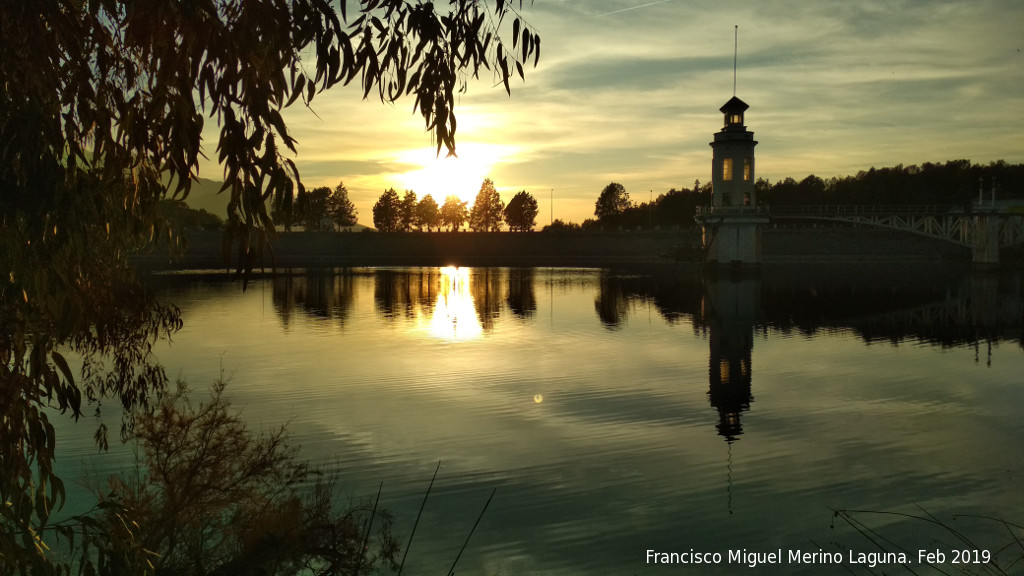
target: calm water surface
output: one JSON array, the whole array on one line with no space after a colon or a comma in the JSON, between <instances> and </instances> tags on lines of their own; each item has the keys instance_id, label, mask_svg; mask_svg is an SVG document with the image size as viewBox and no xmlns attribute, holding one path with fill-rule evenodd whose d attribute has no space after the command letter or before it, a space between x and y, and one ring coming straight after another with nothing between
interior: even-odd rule
<instances>
[{"instance_id":1,"label":"calm water surface","mask_svg":"<svg viewBox=\"0 0 1024 576\"><path fill-rule=\"evenodd\" d=\"M181 376L200 392L223 371L230 379L228 393L254 428L286 424L305 456L341 473L345 497L370 498L383 481L382 506L392 510L403 547L437 462L442 463L410 550L406 574L446 574L493 489L497 490L455 571L459 574L624 574L869 573L861 566L771 566L753 571L743 565L657 567L645 563L646 551L729 551L876 551L865 538L831 517L834 507L916 513L923 509L947 521L957 514L987 515L1023 522L1024 370L1020 278L973 277L963 274L809 277L805 271L715 281L678 273L616 273L602 270L417 268L308 273L257 280L243 293L238 284L193 274L163 278L162 298L181 307L185 328L157 352L171 378ZM100 475L125 465L126 449L96 456L85 423L69 442L63 465ZM912 549L943 547L921 523L896 516L864 516L864 520ZM963 518L955 524L993 550L1009 540L1004 527Z\"/></svg>"}]
</instances>

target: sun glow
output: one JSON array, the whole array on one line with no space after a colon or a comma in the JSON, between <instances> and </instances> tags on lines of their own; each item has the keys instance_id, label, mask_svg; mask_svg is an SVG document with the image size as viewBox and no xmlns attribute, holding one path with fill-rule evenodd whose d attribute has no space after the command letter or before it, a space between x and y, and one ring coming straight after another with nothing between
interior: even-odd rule
<instances>
[{"instance_id":1,"label":"sun glow","mask_svg":"<svg viewBox=\"0 0 1024 576\"><path fill-rule=\"evenodd\" d=\"M470 280L469 270L464 268L447 267L442 269L438 297L431 320L430 331L433 336L444 339L461 341L475 339L482 336L483 330L476 312L470 288Z\"/></svg>"},{"instance_id":2,"label":"sun glow","mask_svg":"<svg viewBox=\"0 0 1024 576\"><path fill-rule=\"evenodd\" d=\"M489 177L492 170L504 158L511 156L511 151L503 147L472 143L459 143L458 148L458 157L438 157L433 149L406 150L397 160L402 163L418 167L399 175L404 190L414 190L420 200L429 193L439 205L443 204L445 197L454 194L471 205L480 189L483 180Z\"/></svg>"}]
</instances>

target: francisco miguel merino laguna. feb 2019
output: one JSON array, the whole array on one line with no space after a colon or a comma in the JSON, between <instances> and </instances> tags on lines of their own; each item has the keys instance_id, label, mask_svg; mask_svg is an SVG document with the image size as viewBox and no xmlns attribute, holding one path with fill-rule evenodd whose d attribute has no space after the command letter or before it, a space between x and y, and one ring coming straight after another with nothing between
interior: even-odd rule
<instances>
[{"instance_id":1,"label":"francisco miguel merino laguna. feb 2019","mask_svg":"<svg viewBox=\"0 0 1024 576\"><path fill-rule=\"evenodd\" d=\"M783 564L841 564L862 565L873 568L880 565L911 564L911 560L907 553L899 552L857 552L850 549L845 555L840 552L789 550L778 549L770 552L741 549L727 550L724 555L720 552L704 552L691 549L684 552L660 552L648 549L646 553L646 564L743 564L753 568L760 565ZM918 550L916 562L920 564L944 564L948 560L955 564L966 564L987 563L991 554L986 550L954 551L947 553L936 550Z\"/></svg>"}]
</instances>

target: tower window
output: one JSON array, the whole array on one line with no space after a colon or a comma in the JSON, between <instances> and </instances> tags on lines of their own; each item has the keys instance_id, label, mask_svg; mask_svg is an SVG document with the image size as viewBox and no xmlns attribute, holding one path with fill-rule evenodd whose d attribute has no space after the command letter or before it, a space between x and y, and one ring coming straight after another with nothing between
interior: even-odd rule
<instances>
[{"instance_id":1,"label":"tower window","mask_svg":"<svg viewBox=\"0 0 1024 576\"><path fill-rule=\"evenodd\" d=\"M744 158L743 175L744 181L750 181L752 178L753 167L751 158Z\"/></svg>"},{"instance_id":2,"label":"tower window","mask_svg":"<svg viewBox=\"0 0 1024 576\"><path fill-rule=\"evenodd\" d=\"M722 179L725 181L731 181L733 178L733 162L731 158L724 158L722 166Z\"/></svg>"}]
</instances>

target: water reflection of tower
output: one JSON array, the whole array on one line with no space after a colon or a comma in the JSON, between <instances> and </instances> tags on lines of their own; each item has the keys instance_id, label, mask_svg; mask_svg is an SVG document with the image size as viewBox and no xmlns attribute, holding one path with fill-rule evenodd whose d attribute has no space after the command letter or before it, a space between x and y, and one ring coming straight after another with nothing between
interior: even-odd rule
<instances>
[{"instance_id":1,"label":"water reflection of tower","mask_svg":"<svg viewBox=\"0 0 1024 576\"><path fill-rule=\"evenodd\" d=\"M709 401L719 414L718 433L731 443L742 434L741 413L749 409L753 399L751 363L754 325L757 320L760 303L761 280L757 277L739 277L727 279L715 279L706 281L704 287L703 312L709 331Z\"/></svg>"}]
</instances>

